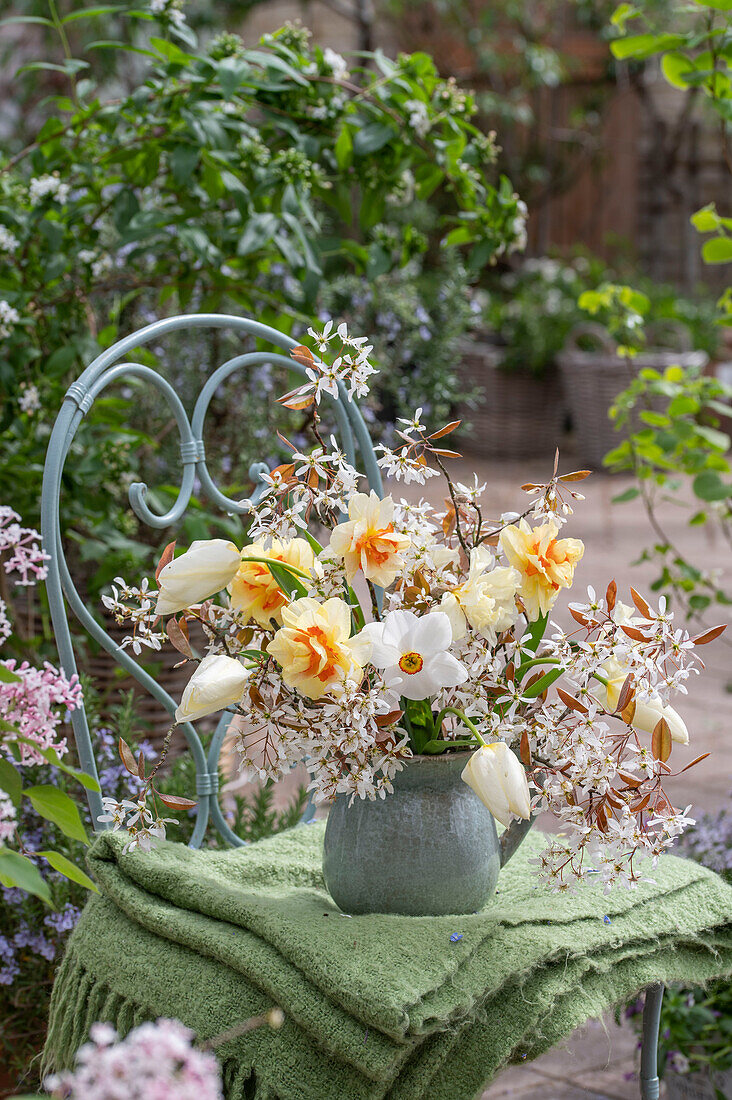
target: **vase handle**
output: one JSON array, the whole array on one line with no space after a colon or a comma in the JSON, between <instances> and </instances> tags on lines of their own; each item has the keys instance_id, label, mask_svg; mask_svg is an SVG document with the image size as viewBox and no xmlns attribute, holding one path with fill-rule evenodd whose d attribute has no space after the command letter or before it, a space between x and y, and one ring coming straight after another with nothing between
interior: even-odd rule
<instances>
[{"instance_id":1,"label":"vase handle","mask_svg":"<svg viewBox=\"0 0 732 1100\"><path fill-rule=\"evenodd\" d=\"M520 819L514 819L499 837L500 865L502 869L509 860L513 856L533 825L536 818L532 815L528 820Z\"/></svg>"}]
</instances>

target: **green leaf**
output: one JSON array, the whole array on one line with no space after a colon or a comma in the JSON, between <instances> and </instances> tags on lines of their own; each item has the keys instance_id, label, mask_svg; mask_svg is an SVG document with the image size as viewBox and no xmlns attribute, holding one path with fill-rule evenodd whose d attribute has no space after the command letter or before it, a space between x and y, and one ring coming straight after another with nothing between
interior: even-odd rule
<instances>
[{"instance_id":1,"label":"green leaf","mask_svg":"<svg viewBox=\"0 0 732 1100\"><path fill-rule=\"evenodd\" d=\"M732 262L732 237L720 236L705 242L702 248L702 255L705 262L712 264Z\"/></svg>"},{"instance_id":2,"label":"green leaf","mask_svg":"<svg viewBox=\"0 0 732 1100\"><path fill-rule=\"evenodd\" d=\"M709 501L726 500L732 495L732 488L723 482L719 474L708 469L697 475L693 482L693 489L696 496L703 500Z\"/></svg>"},{"instance_id":3,"label":"green leaf","mask_svg":"<svg viewBox=\"0 0 732 1100\"><path fill-rule=\"evenodd\" d=\"M4 758L0 758L0 789L6 792L15 806L19 807L22 797L22 780L20 774L12 763Z\"/></svg>"},{"instance_id":4,"label":"green leaf","mask_svg":"<svg viewBox=\"0 0 732 1100\"><path fill-rule=\"evenodd\" d=\"M713 203L711 203L692 214L690 220L692 224L698 231L704 233L719 230L720 220Z\"/></svg>"},{"instance_id":5,"label":"green leaf","mask_svg":"<svg viewBox=\"0 0 732 1100\"><path fill-rule=\"evenodd\" d=\"M107 6L94 8L77 10L61 19L61 24L66 24L80 19L89 18L93 18L109 14L120 14L120 8L115 6Z\"/></svg>"},{"instance_id":6,"label":"green leaf","mask_svg":"<svg viewBox=\"0 0 732 1100\"><path fill-rule=\"evenodd\" d=\"M543 637L548 621L548 613L541 616L529 625L521 640L522 648L535 653Z\"/></svg>"},{"instance_id":7,"label":"green leaf","mask_svg":"<svg viewBox=\"0 0 732 1100\"><path fill-rule=\"evenodd\" d=\"M392 126L379 122L371 122L355 133L353 140L353 151L356 156L366 156L379 150L397 135Z\"/></svg>"},{"instance_id":8,"label":"green leaf","mask_svg":"<svg viewBox=\"0 0 732 1100\"><path fill-rule=\"evenodd\" d=\"M65 835L82 842L88 845L88 839L76 805L68 794L56 787L44 784L24 789L24 795L29 798L34 808L39 815L57 825Z\"/></svg>"},{"instance_id":9,"label":"green leaf","mask_svg":"<svg viewBox=\"0 0 732 1100\"><path fill-rule=\"evenodd\" d=\"M83 771L67 765L60 759L56 750L52 746L42 750L35 741L17 733L14 740L31 746L50 764L75 779L85 788L100 793L100 787L97 780Z\"/></svg>"},{"instance_id":10,"label":"green leaf","mask_svg":"<svg viewBox=\"0 0 732 1100\"><path fill-rule=\"evenodd\" d=\"M611 42L611 49L615 57L621 60L630 58L639 59L645 59L655 54L675 49L685 43L682 35L664 34L659 35L647 34L641 34L618 39Z\"/></svg>"},{"instance_id":11,"label":"green leaf","mask_svg":"<svg viewBox=\"0 0 732 1100\"><path fill-rule=\"evenodd\" d=\"M63 854L51 850L47 851L39 851L35 854L46 859L49 864L57 871L62 874L68 879L75 882L89 890L98 893L98 888L90 877Z\"/></svg>"},{"instance_id":12,"label":"green leaf","mask_svg":"<svg viewBox=\"0 0 732 1100\"><path fill-rule=\"evenodd\" d=\"M9 669L0 661L0 682L5 683L15 683L20 682L22 678L14 672Z\"/></svg>"},{"instance_id":13,"label":"green leaf","mask_svg":"<svg viewBox=\"0 0 732 1100\"><path fill-rule=\"evenodd\" d=\"M480 747L474 740L462 739L449 740L433 739L424 744L421 750L423 754L442 754L446 749L455 747L476 748Z\"/></svg>"},{"instance_id":14,"label":"green leaf","mask_svg":"<svg viewBox=\"0 0 732 1100\"><path fill-rule=\"evenodd\" d=\"M237 255L243 256L258 250L272 238L279 227L280 223L275 214L269 212L252 215L247 221L246 227L239 240L237 247Z\"/></svg>"},{"instance_id":15,"label":"green leaf","mask_svg":"<svg viewBox=\"0 0 732 1100\"><path fill-rule=\"evenodd\" d=\"M42 877L36 866L26 857L8 848L0 848L0 878L4 885L11 885L39 897L51 907L52 901L48 885Z\"/></svg>"},{"instance_id":16,"label":"green leaf","mask_svg":"<svg viewBox=\"0 0 732 1100\"><path fill-rule=\"evenodd\" d=\"M668 83L678 88L685 90L688 88L688 83L684 78L684 74L694 71L694 64L684 53L672 52L664 55L662 59L661 65L663 73Z\"/></svg>"},{"instance_id":17,"label":"green leaf","mask_svg":"<svg viewBox=\"0 0 732 1100\"><path fill-rule=\"evenodd\" d=\"M338 135L334 149L336 160L338 167L342 170L346 168L351 164L353 157L353 143L348 125L343 125Z\"/></svg>"},{"instance_id":18,"label":"green leaf","mask_svg":"<svg viewBox=\"0 0 732 1100\"><path fill-rule=\"evenodd\" d=\"M152 36L149 41L155 50L170 63L184 66L193 60L193 56L181 50L180 48L170 41Z\"/></svg>"},{"instance_id":19,"label":"green leaf","mask_svg":"<svg viewBox=\"0 0 732 1100\"><path fill-rule=\"evenodd\" d=\"M638 9L630 3L624 2L619 5L612 14L610 21L612 25L617 27L623 33L625 29L625 24L628 19L632 18L638 14Z\"/></svg>"},{"instance_id":20,"label":"green leaf","mask_svg":"<svg viewBox=\"0 0 732 1100\"><path fill-rule=\"evenodd\" d=\"M536 681L527 688L522 690L521 694L523 698L530 699L536 698L562 675L565 669L561 668L554 668L543 675Z\"/></svg>"},{"instance_id":21,"label":"green leaf","mask_svg":"<svg viewBox=\"0 0 732 1100\"><path fill-rule=\"evenodd\" d=\"M307 590L303 584L290 572L285 563L268 561L267 566L271 574L281 589L286 592L289 596L295 596L299 598L307 595Z\"/></svg>"},{"instance_id":22,"label":"green leaf","mask_svg":"<svg viewBox=\"0 0 732 1100\"><path fill-rule=\"evenodd\" d=\"M726 454L730 446L730 437L725 433L714 428L704 425L696 425L696 434L706 441L709 445L723 454Z\"/></svg>"}]
</instances>

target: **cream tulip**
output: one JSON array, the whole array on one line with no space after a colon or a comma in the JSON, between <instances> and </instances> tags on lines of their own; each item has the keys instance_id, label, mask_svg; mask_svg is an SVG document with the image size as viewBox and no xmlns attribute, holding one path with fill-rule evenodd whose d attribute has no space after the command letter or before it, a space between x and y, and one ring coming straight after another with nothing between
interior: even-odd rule
<instances>
[{"instance_id":1,"label":"cream tulip","mask_svg":"<svg viewBox=\"0 0 732 1100\"><path fill-rule=\"evenodd\" d=\"M223 655L212 654L204 658L184 689L180 703L175 713L176 722L193 721L220 710L239 701L243 694L250 674L248 669L236 659Z\"/></svg>"},{"instance_id":2,"label":"cream tulip","mask_svg":"<svg viewBox=\"0 0 732 1100\"><path fill-rule=\"evenodd\" d=\"M513 816L530 819L530 794L525 770L509 746L502 741L481 747L471 756L460 777L468 784L498 821L507 827Z\"/></svg>"},{"instance_id":3,"label":"cream tulip","mask_svg":"<svg viewBox=\"0 0 732 1100\"><path fill-rule=\"evenodd\" d=\"M636 699L632 725L640 731L652 733L661 718L665 719L673 741L682 744L689 744L689 733L684 721L675 709L663 703L657 695L644 700ZM593 694L603 708L612 712L617 706L621 690L630 670L615 659L610 659L603 665L603 673L608 679L607 685L600 683L593 685Z\"/></svg>"},{"instance_id":4,"label":"cream tulip","mask_svg":"<svg viewBox=\"0 0 732 1100\"><path fill-rule=\"evenodd\" d=\"M168 563L161 571L158 577L158 598L154 614L161 616L173 614L202 601L223 590L232 581L241 563L241 553L233 543L222 539L194 541L184 554Z\"/></svg>"}]
</instances>

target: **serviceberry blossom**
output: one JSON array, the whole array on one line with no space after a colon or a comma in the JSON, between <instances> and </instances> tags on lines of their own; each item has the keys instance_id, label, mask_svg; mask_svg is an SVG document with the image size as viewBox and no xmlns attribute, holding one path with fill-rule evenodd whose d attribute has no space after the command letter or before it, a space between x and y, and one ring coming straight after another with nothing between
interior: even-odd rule
<instances>
[{"instance_id":1,"label":"serviceberry blossom","mask_svg":"<svg viewBox=\"0 0 732 1100\"><path fill-rule=\"evenodd\" d=\"M95 1023L90 1030L90 1040L77 1051L75 1069L47 1078L44 1087L63 1100L158 1100L224 1100L218 1063L214 1055L197 1049L193 1044L194 1034L176 1020L160 1019L135 1027L123 1040L119 1040L116 1031L107 1023Z\"/></svg>"},{"instance_id":2,"label":"serviceberry blossom","mask_svg":"<svg viewBox=\"0 0 732 1100\"><path fill-rule=\"evenodd\" d=\"M700 669L695 647L714 640L722 627L693 638L675 622L663 599L654 608L633 588L623 604L614 585L569 605L575 627L564 631L549 621L555 604L571 587L585 548L580 540L561 535L588 470L561 474L557 454L550 479L521 486L530 498L525 510L492 516L484 484L453 482L445 463L458 455L444 442L460 422L429 431L422 407L399 421L397 447L376 447L382 471L405 483L445 477L444 509L363 491L363 477L333 440L323 438L319 408L323 396L338 401L368 386L370 344L325 318L322 330L307 330L319 358L304 344L291 349L307 380L279 401L297 412L307 408L314 438L311 449L288 442L290 458L263 478L263 492L249 514L248 547L229 547L236 575L218 594L183 609L177 602L171 639L190 661L198 660L179 636L188 620L200 623L206 636L207 689L193 719L228 708L237 715L231 725L244 777L276 780L304 761L316 803L342 795L379 800L392 794L394 777L415 752L449 750L453 741L476 746L478 758L465 772L477 794L500 820L550 811L560 827L536 862L538 875L553 890L568 890L591 875L605 887L634 887L693 822L687 809L674 808L664 789L674 743L682 752L692 736L670 701ZM134 589L119 578L107 608L135 626L129 641L165 638L147 582ZM107 800L104 823L130 831L130 845L148 847L163 826L138 794L138 802ZM196 543L198 576L217 575L218 540Z\"/></svg>"}]
</instances>

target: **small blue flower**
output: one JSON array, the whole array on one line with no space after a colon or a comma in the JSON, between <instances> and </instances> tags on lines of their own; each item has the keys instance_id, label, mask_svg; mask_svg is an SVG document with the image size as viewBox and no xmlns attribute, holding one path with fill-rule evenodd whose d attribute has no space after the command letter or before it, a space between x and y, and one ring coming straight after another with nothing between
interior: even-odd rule
<instances>
[{"instance_id":1,"label":"small blue flower","mask_svg":"<svg viewBox=\"0 0 732 1100\"><path fill-rule=\"evenodd\" d=\"M461 941L463 938L463 933L456 933L458 932L450 934L450 942L455 943Z\"/></svg>"},{"instance_id":2,"label":"small blue flower","mask_svg":"<svg viewBox=\"0 0 732 1100\"><path fill-rule=\"evenodd\" d=\"M612 923L611 918L607 915L606 914L603 918L603 922L608 925Z\"/></svg>"}]
</instances>

